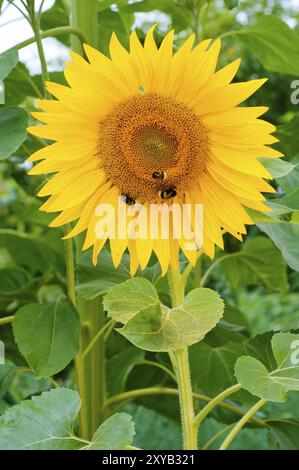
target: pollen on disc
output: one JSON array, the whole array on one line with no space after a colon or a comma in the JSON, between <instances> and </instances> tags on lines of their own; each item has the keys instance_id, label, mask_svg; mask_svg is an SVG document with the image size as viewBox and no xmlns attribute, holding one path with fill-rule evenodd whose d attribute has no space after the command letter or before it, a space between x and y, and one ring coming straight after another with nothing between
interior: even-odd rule
<instances>
[{"instance_id":1,"label":"pollen on disc","mask_svg":"<svg viewBox=\"0 0 299 470\"><path fill-rule=\"evenodd\" d=\"M103 163L105 172L114 185L118 186L121 192L141 202L157 202L158 194L170 187L175 187L178 194L182 194L193 187L205 170L209 152L209 143L207 130L190 108L176 101L172 98L155 94L139 94L116 106L99 124L98 150ZM167 182L162 179L153 179L153 174L158 171L167 173Z\"/></svg>"}]
</instances>

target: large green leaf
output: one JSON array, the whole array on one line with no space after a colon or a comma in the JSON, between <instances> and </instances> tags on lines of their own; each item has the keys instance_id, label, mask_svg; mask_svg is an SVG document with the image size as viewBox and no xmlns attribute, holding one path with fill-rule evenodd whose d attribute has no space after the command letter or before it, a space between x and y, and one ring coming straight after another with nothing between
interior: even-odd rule
<instances>
[{"instance_id":1,"label":"large green leaf","mask_svg":"<svg viewBox=\"0 0 299 470\"><path fill-rule=\"evenodd\" d=\"M116 32L119 39L124 46L128 47L130 31L134 21L134 14L130 13L125 13L121 11L115 11L111 9L106 9L99 12L98 16L99 36L100 45L101 49L104 53L109 54L109 45L112 33Z\"/></svg>"},{"instance_id":2,"label":"large green leaf","mask_svg":"<svg viewBox=\"0 0 299 470\"><path fill-rule=\"evenodd\" d=\"M255 237L244 244L241 251L229 255L225 255L225 259L221 263L224 272L233 288L243 287L247 285L259 285L261 282L269 291L287 291L287 286L286 265L279 251L271 241L264 237Z\"/></svg>"},{"instance_id":3,"label":"large green leaf","mask_svg":"<svg viewBox=\"0 0 299 470\"><path fill-rule=\"evenodd\" d=\"M279 18L273 15L261 15L256 25L248 29L242 29L238 37L243 43L255 53L265 68L272 72L276 72L298 76L299 72L299 38L298 34Z\"/></svg>"},{"instance_id":4,"label":"large green leaf","mask_svg":"<svg viewBox=\"0 0 299 470\"><path fill-rule=\"evenodd\" d=\"M274 179L275 178L279 178L284 176L290 173L295 167L295 165L289 162L279 158L261 158L260 161L266 169L270 172Z\"/></svg>"},{"instance_id":5,"label":"large green leaf","mask_svg":"<svg viewBox=\"0 0 299 470\"><path fill-rule=\"evenodd\" d=\"M288 420L274 419L272 420L267 420L267 425L269 428L268 440L271 449L276 450L299 450L299 422L292 420Z\"/></svg>"},{"instance_id":6,"label":"large green leaf","mask_svg":"<svg viewBox=\"0 0 299 470\"><path fill-rule=\"evenodd\" d=\"M118 394L124 391L127 379L130 373L136 365L143 361L144 357L144 352L141 350L132 346L130 346L122 351L115 355L107 361L107 385L108 391L111 396Z\"/></svg>"},{"instance_id":7,"label":"large green leaf","mask_svg":"<svg viewBox=\"0 0 299 470\"><path fill-rule=\"evenodd\" d=\"M237 360L235 368L235 373L238 380L242 387L254 395L267 400L277 402L281 402L286 400L288 391L299 391L299 335L290 333L277 333L272 338L271 343L276 365L274 370L269 371L262 362L253 357L247 356L242 356Z\"/></svg>"},{"instance_id":8,"label":"large green leaf","mask_svg":"<svg viewBox=\"0 0 299 470\"><path fill-rule=\"evenodd\" d=\"M158 10L168 15L172 23L172 27L176 30L177 33L183 30L185 30L192 25L192 14L191 10L186 7L183 3L177 4L172 0L159 0L159 3L155 0L143 0L139 1L131 2L128 5L122 6L120 8L122 12L132 13L139 12L150 12L154 10Z\"/></svg>"},{"instance_id":9,"label":"large green leaf","mask_svg":"<svg viewBox=\"0 0 299 470\"><path fill-rule=\"evenodd\" d=\"M0 160L4 159L10 156L13 152L17 150L24 141L28 132L26 131L28 124L28 116L25 110L17 107L4 107L0 109Z\"/></svg>"},{"instance_id":10,"label":"large green leaf","mask_svg":"<svg viewBox=\"0 0 299 470\"><path fill-rule=\"evenodd\" d=\"M10 388L15 378L16 374L16 368L14 365L10 364L0 364L0 399L4 397Z\"/></svg>"},{"instance_id":11,"label":"large green leaf","mask_svg":"<svg viewBox=\"0 0 299 470\"><path fill-rule=\"evenodd\" d=\"M20 268L14 267L0 269L0 295L7 297L12 297L25 290L31 283L32 279L28 273L28 272Z\"/></svg>"},{"instance_id":12,"label":"large green leaf","mask_svg":"<svg viewBox=\"0 0 299 470\"><path fill-rule=\"evenodd\" d=\"M73 450L81 448L83 443L75 439L73 433L73 429L80 407L80 401L78 393L72 390L63 388L44 393L40 396L35 397L9 409L0 418L0 450Z\"/></svg>"},{"instance_id":13,"label":"large green leaf","mask_svg":"<svg viewBox=\"0 0 299 470\"><path fill-rule=\"evenodd\" d=\"M41 18L41 26L42 30L46 30L58 27L61 27L69 25L69 19L70 15L67 6L67 2L63 0L55 0L54 5L49 9L42 13ZM69 35L60 35L56 38L63 43L68 46L70 45L70 39Z\"/></svg>"},{"instance_id":14,"label":"large green leaf","mask_svg":"<svg viewBox=\"0 0 299 470\"><path fill-rule=\"evenodd\" d=\"M45 392L40 396L34 396L29 400L24 401L20 404L9 409L0 417L0 450L7 450L120 450L132 444L135 433L134 424L131 417L125 413L115 414L103 423L97 430L89 444L76 437L74 433L74 428L80 408L80 398L78 392L65 388L61 388Z\"/></svg>"},{"instance_id":15,"label":"large green leaf","mask_svg":"<svg viewBox=\"0 0 299 470\"><path fill-rule=\"evenodd\" d=\"M115 320L125 324L135 315L142 310L153 305L159 304L159 298L155 287L147 279L139 278L133 278L119 285L117 285L111 288L104 298L104 309L108 311L110 316Z\"/></svg>"},{"instance_id":16,"label":"large green leaf","mask_svg":"<svg viewBox=\"0 0 299 470\"><path fill-rule=\"evenodd\" d=\"M298 248L299 232L299 225L292 223L286 223L280 222L278 223L261 223L257 224L259 229L267 234L272 240L280 251L284 259L289 266L296 271L299 271L299 252ZM273 262L277 262L271 257L271 265Z\"/></svg>"},{"instance_id":17,"label":"large green leaf","mask_svg":"<svg viewBox=\"0 0 299 470\"><path fill-rule=\"evenodd\" d=\"M211 396L214 396L236 383L236 379L234 375L234 368L236 361L244 352L244 348L241 343L229 342L216 347L208 344L205 341L194 345L190 348L190 363L192 380L196 388Z\"/></svg>"},{"instance_id":18,"label":"large green leaf","mask_svg":"<svg viewBox=\"0 0 299 470\"><path fill-rule=\"evenodd\" d=\"M107 419L104 423L100 425L92 439L91 444L84 449L86 450L121 450L130 445L132 445L135 433L135 429L133 421L131 416L125 413L119 413L114 415Z\"/></svg>"},{"instance_id":19,"label":"large green leaf","mask_svg":"<svg viewBox=\"0 0 299 470\"><path fill-rule=\"evenodd\" d=\"M290 121L285 124L280 125L276 131L276 135L279 141L276 146L281 152L285 154L288 159L293 159L299 152L299 137L298 133L299 119L299 113L297 113Z\"/></svg>"},{"instance_id":20,"label":"large green leaf","mask_svg":"<svg viewBox=\"0 0 299 470\"><path fill-rule=\"evenodd\" d=\"M23 307L17 311L13 323L13 329L16 341L20 351L32 369L40 376L47 377L57 373L66 367L79 351L79 341L80 321L78 313L71 304L62 297L55 302L44 304L30 304Z\"/></svg>"},{"instance_id":21,"label":"large green leaf","mask_svg":"<svg viewBox=\"0 0 299 470\"><path fill-rule=\"evenodd\" d=\"M0 246L4 248L8 251L10 256L15 263L16 264L29 270L32 274L44 272L54 267L58 269L59 271L63 269L62 264L63 260L59 253L45 237L41 237L12 230L6 229L0 229Z\"/></svg>"},{"instance_id":22,"label":"large green leaf","mask_svg":"<svg viewBox=\"0 0 299 470\"><path fill-rule=\"evenodd\" d=\"M199 288L189 292L181 306L172 309L158 303L145 308L140 311L127 322L124 327L117 330L131 342L142 349L150 351L167 351L176 350L185 346L193 344L201 340L219 321L223 314L224 307L222 301L216 292L209 289Z\"/></svg>"},{"instance_id":23,"label":"large green leaf","mask_svg":"<svg viewBox=\"0 0 299 470\"><path fill-rule=\"evenodd\" d=\"M8 105L20 105L29 96L37 96L37 92L32 87L30 80L30 76L29 72L27 68L23 63L19 62L16 67L12 70L5 80L5 103Z\"/></svg>"},{"instance_id":24,"label":"large green leaf","mask_svg":"<svg viewBox=\"0 0 299 470\"><path fill-rule=\"evenodd\" d=\"M12 49L8 51L1 54L0 55L0 80L4 80L8 75L16 66L18 62L18 52L16 49Z\"/></svg>"},{"instance_id":25,"label":"large green leaf","mask_svg":"<svg viewBox=\"0 0 299 470\"><path fill-rule=\"evenodd\" d=\"M108 250L104 249L99 254L97 265L96 267L92 264L90 254L86 253L79 258L79 262L77 266L77 275L78 283L76 287L78 293L83 297L89 300L91 300L109 291L114 285L119 284L131 279L130 268L130 259L128 254L124 254L121 263L117 269L114 267L111 256ZM148 268L142 273L140 271L140 275L145 277L154 283L160 278L160 268L157 264Z\"/></svg>"}]
</instances>

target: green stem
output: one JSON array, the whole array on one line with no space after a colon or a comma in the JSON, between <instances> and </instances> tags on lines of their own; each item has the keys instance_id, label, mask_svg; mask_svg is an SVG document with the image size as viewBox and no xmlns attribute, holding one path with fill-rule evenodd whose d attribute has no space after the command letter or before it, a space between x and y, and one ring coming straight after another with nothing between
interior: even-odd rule
<instances>
[{"instance_id":1,"label":"green stem","mask_svg":"<svg viewBox=\"0 0 299 470\"><path fill-rule=\"evenodd\" d=\"M85 358L96 344L99 340L111 326L116 324L116 322L112 319L111 319L103 325L103 326L97 333L91 341L88 346L84 351L82 355L83 358Z\"/></svg>"},{"instance_id":2,"label":"green stem","mask_svg":"<svg viewBox=\"0 0 299 470\"><path fill-rule=\"evenodd\" d=\"M247 255L241 252L237 252L235 253L231 253L220 257L213 262L205 272L205 273L202 278L201 283L201 287L205 286L208 279L212 271L222 262L228 259L229 259L242 256L246 256Z\"/></svg>"},{"instance_id":3,"label":"green stem","mask_svg":"<svg viewBox=\"0 0 299 470\"><path fill-rule=\"evenodd\" d=\"M161 395L178 396L179 392L177 389L158 386L156 387L152 387L133 390L128 391L112 397L108 398L106 402L106 406L111 406L120 402L124 402L133 400L140 397L154 395ZM229 403L219 402L217 406L226 410L234 413L242 417L244 414L243 410ZM194 392L193 395L194 400L209 403L212 399L211 397ZM262 427L266 427L266 423L262 420L258 418L252 417L251 421L257 425Z\"/></svg>"},{"instance_id":4,"label":"green stem","mask_svg":"<svg viewBox=\"0 0 299 470\"><path fill-rule=\"evenodd\" d=\"M78 389L81 400L81 407L79 417L80 436L84 439L89 438L88 421L88 415L86 391L85 379L84 362L82 355L82 335L80 335L80 351L75 360L75 365ZM67 276L67 281L68 297L75 307L77 307L77 301L75 287L74 253L73 248L73 240L68 238L65 242L65 256ZM66 235L70 230L70 224L66 224L64 230Z\"/></svg>"},{"instance_id":5,"label":"green stem","mask_svg":"<svg viewBox=\"0 0 299 470\"><path fill-rule=\"evenodd\" d=\"M40 33L41 40L42 39L44 39L52 37L57 37L59 36L68 34L76 36L81 43L85 43L86 39L82 32L78 29L74 27L70 26L66 26L62 27L59 27L51 29L45 31ZM16 45L9 49L10 50L15 49L19 50L24 48L36 42L36 40L35 36L34 36Z\"/></svg>"},{"instance_id":6,"label":"green stem","mask_svg":"<svg viewBox=\"0 0 299 470\"><path fill-rule=\"evenodd\" d=\"M44 93L45 98L50 98L46 88L46 82L49 81L49 75L43 47L40 26L40 22L36 14L35 9L35 0L31 0L29 7L29 12L31 23L35 38L37 46L40 61L41 65Z\"/></svg>"},{"instance_id":7,"label":"green stem","mask_svg":"<svg viewBox=\"0 0 299 470\"><path fill-rule=\"evenodd\" d=\"M98 333L106 327L106 317L102 306L102 302L100 297L93 300L87 300L79 296L78 299L78 308L81 318L81 335L82 349L84 356L84 379L86 393L84 398L87 411L88 433L88 438L90 439L99 425L106 417L106 361L105 340L104 335ZM97 48L98 40L98 24L97 20L98 0L72 0L71 19L72 27L77 31L81 31L87 43ZM78 36L72 38L72 49L79 54L83 54L82 42Z\"/></svg>"},{"instance_id":8,"label":"green stem","mask_svg":"<svg viewBox=\"0 0 299 470\"><path fill-rule=\"evenodd\" d=\"M92 46L97 48L98 46L99 38L97 16L98 12L98 0L88 0L88 2L85 0L72 0L72 11L71 20L72 26L78 30L82 31L85 38L87 43ZM75 37L73 41L72 48L81 54L83 52L82 47L82 41L78 41L79 37Z\"/></svg>"},{"instance_id":9,"label":"green stem","mask_svg":"<svg viewBox=\"0 0 299 470\"><path fill-rule=\"evenodd\" d=\"M176 382L177 380L176 376L165 366L164 365L153 361L148 360L144 360L139 363L141 366L142 364L147 365L158 368L162 370L167 374Z\"/></svg>"},{"instance_id":10,"label":"green stem","mask_svg":"<svg viewBox=\"0 0 299 470\"><path fill-rule=\"evenodd\" d=\"M202 257L200 256L197 261L195 266L194 273L194 288L197 288L201 286L202 265Z\"/></svg>"},{"instance_id":11,"label":"green stem","mask_svg":"<svg viewBox=\"0 0 299 470\"><path fill-rule=\"evenodd\" d=\"M72 239L68 239L64 241L65 245L65 257L66 263L67 281L68 295L73 304L76 306L76 300L75 281L74 262L73 241ZM65 235L66 235L70 232L71 228L70 224L66 224L64 228Z\"/></svg>"},{"instance_id":12,"label":"green stem","mask_svg":"<svg viewBox=\"0 0 299 470\"><path fill-rule=\"evenodd\" d=\"M227 397L234 393L235 393L241 389L241 385L237 384L236 384L221 393L214 398L198 413L194 419L193 423L194 433L198 433L199 428L201 424L208 414L221 402Z\"/></svg>"},{"instance_id":13,"label":"green stem","mask_svg":"<svg viewBox=\"0 0 299 470\"><path fill-rule=\"evenodd\" d=\"M3 325L11 324L14 318L14 316L7 316L9 317L0 318L0 326L5 326Z\"/></svg>"},{"instance_id":14,"label":"green stem","mask_svg":"<svg viewBox=\"0 0 299 470\"><path fill-rule=\"evenodd\" d=\"M261 407L266 403L267 403L267 400L263 399L261 399L250 409L247 412L239 421L230 432L220 447L219 450L226 450L240 431L244 426Z\"/></svg>"},{"instance_id":15,"label":"green stem","mask_svg":"<svg viewBox=\"0 0 299 470\"><path fill-rule=\"evenodd\" d=\"M193 426L192 425L194 418L193 398L191 384L191 380L188 356L188 348L184 348L176 351L177 367L177 374L179 394L181 411L182 422L184 443L184 450L197 450L197 445L196 434L194 434Z\"/></svg>"},{"instance_id":16,"label":"green stem","mask_svg":"<svg viewBox=\"0 0 299 470\"><path fill-rule=\"evenodd\" d=\"M218 439L230 429L234 426L234 423L233 423L229 425L228 425L221 429L208 440L202 448L202 450L208 450Z\"/></svg>"},{"instance_id":17,"label":"green stem","mask_svg":"<svg viewBox=\"0 0 299 470\"><path fill-rule=\"evenodd\" d=\"M176 363L176 371L179 393L180 406L182 422L183 435L184 449L189 450L193 450L197 449L196 435L195 437L192 424L194 419L194 415L193 400L190 371L188 355L188 348L182 348L182 349L175 351ZM168 275L169 284L172 297L172 306L175 307L182 305L184 298L184 282L182 278L181 273L177 270L170 268Z\"/></svg>"}]
</instances>

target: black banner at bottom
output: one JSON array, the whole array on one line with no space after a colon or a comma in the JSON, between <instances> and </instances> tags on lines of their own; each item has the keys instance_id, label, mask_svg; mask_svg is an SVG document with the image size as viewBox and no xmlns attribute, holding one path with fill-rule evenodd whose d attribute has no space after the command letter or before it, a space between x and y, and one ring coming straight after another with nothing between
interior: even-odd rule
<instances>
[{"instance_id":1,"label":"black banner at bottom","mask_svg":"<svg viewBox=\"0 0 299 470\"><path fill-rule=\"evenodd\" d=\"M11 464L20 462L22 464L38 465L47 463L47 465L64 464L71 465L75 467L96 468L103 468L113 466L129 469L138 469L148 465L148 468L168 465L173 467L184 466L185 468L190 467L202 466L209 462L222 464L229 463L231 467L245 463L247 464L258 462L267 464L280 462L284 464L298 459L299 453L296 451L188 451L155 451L136 450L132 451L0 451L1 468L4 468L5 463Z\"/></svg>"}]
</instances>

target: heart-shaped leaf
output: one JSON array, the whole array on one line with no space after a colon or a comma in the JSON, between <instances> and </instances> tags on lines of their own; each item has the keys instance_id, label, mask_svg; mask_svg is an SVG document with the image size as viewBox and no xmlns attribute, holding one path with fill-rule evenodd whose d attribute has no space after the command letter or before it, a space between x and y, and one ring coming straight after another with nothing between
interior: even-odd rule
<instances>
[{"instance_id":1,"label":"heart-shaped leaf","mask_svg":"<svg viewBox=\"0 0 299 470\"><path fill-rule=\"evenodd\" d=\"M20 404L11 408L3 414L0 419L0 450L74 450L82 447L82 443L74 437L73 432L74 424L80 408L80 399L78 393L72 390L62 388L43 393L41 396L34 397L30 400L24 401Z\"/></svg>"},{"instance_id":2,"label":"heart-shaped leaf","mask_svg":"<svg viewBox=\"0 0 299 470\"><path fill-rule=\"evenodd\" d=\"M28 116L25 110L21 108L16 107L4 108L6 107L0 109L0 161L8 157L21 146L25 139L27 134L26 130L28 125Z\"/></svg>"},{"instance_id":3,"label":"heart-shaped leaf","mask_svg":"<svg viewBox=\"0 0 299 470\"><path fill-rule=\"evenodd\" d=\"M115 320L120 322L126 324L128 320L145 308L159 304L159 298L156 289L148 280L141 278L133 278L119 285L112 287L105 297L104 300L104 309L108 311L110 316Z\"/></svg>"},{"instance_id":4,"label":"heart-shaped leaf","mask_svg":"<svg viewBox=\"0 0 299 470\"><path fill-rule=\"evenodd\" d=\"M16 49L12 49L8 51L0 54L0 80L4 80L7 76L16 66L18 62L18 52Z\"/></svg>"},{"instance_id":5,"label":"heart-shaped leaf","mask_svg":"<svg viewBox=\"0 0 299 470\"><path fill-rule=\"evenodd\" d=\"M267 400L275 402L282 402L286 400L288 391L299 391L299 335L290 333L276 333L271 340L273 354L276 361L276 365L273 371L269 371L262 362L253 357L247 356L243 356L238 359L235 366L235 373L238 380L242 387L254 395Z\"/></svg>"},{"instance_id":6,"label":"heart-shaped leaf","mask_svg":"<svg viewBox=\"0 0 299 470\"><path fill-rule=\"evenodd\" d=\"M121 450L133 443L133 439L135 434L135 427L131 416L125 413L117 413L107 419L104 423L100 425L92 439L91 444L84 449L86 450Z\"/></svg>"},{"instance_id":7,"label":"heart-shaped leaf","mask_svg":"<svg viewBox=\"0 0 299 470\"><path fill-rule=\"evenodd\" d=\"M74 434L74 426L81 406L79 394L71 389L61 388L45 392L40 396L33 396L31 400L26 400L6 411L0 418L0 450L121 450L132 443L135 432L134 424L131 417L125 413L115 414L102 424L95 433L91 442L87 444Z\"/></svg>"},{"instance_id":8,"label":"heart-shaped leaf","mask_svg":"<svg viewBox=\"0 0 299 470\"><path fill-rule=\"evenodd\" d=\"M62 297L53 302L42 304L30 304L19 309L15 316L13 323L13 331L20 351L30 366L39 376L46 377L53 375L64 369L79 351L79 339L80 321L78 313L71 304Z\"/></svg>"},{"instance_id":9,"label":"heart-shaped leaf","mask_svg":"<svg viewBox=\"0 0 299 470\"><path fill-rule=\"evenodd\" d=\"M176 350L193 344L201 340L218 322L223 314L224 307L222 301L216 292L209 289L199 288L190 292L185 299L183 305L172 309L165 306L160 303L156 303L141 310L137 313L126 323L124 327L117 330L131 342L142 349L150 351L167 351ZM137 290L136 296L139 295Z\"/></svg>"}]
</instances>

